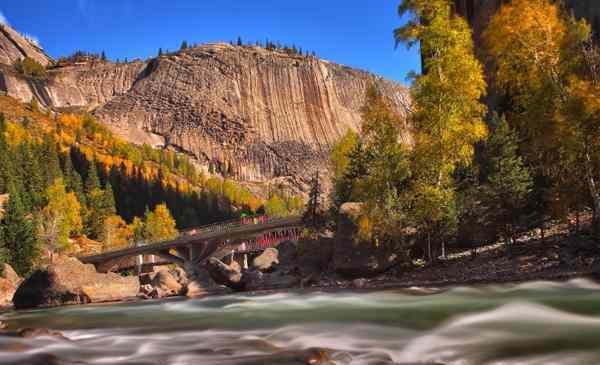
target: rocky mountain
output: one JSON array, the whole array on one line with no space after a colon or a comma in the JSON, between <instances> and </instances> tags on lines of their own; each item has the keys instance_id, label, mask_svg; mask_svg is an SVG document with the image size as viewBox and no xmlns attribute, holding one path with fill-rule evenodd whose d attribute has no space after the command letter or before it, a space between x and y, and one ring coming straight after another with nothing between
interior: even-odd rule
<instances>
[{"instance_id":1,"label":"rocky mountain","mask_svg":"<svg viewBox=\"0 0 600 365\"><path fill-rule=\"evenodd\" d=\"M168 147L193 156L202 167L247 183L284 182L303 191L312 173L318 169L326 173L328 153L331 147L349 128L357 129L360 123L360 109L363 103L367 86L373 83L389 98L400 115L406 117L410 104L408 90L403 86L368 73L309 56L293 55L280 51L251 46L232 46L228 44L209 44L162 56L145 62L115 63L94 59L49 69L46 80L29 80L15 73L10 66L16 57L28 56L49 63L49 58L38 48L24 49L24 53L9 52L12 56L0 60L0 90L25 102L35 98L42 105L56 110L79 108L91 111L117 134L132 142ZM8 54L11 44L25 42L17 32L4 30L5 37L0 40L0 53ZM410 139L407 128L403 137L408 143Z\"/></svg>"}]
</instances>

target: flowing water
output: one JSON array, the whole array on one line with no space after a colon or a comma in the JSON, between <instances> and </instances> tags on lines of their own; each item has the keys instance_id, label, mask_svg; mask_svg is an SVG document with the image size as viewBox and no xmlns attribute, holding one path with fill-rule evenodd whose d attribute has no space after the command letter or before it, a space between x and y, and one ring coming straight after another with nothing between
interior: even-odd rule
<instances>
[{"instance_id":1,"label":"flowing water","mask_svg":"<svg viewBox=\"0 0 600 365\"><path fill-rule=\"evenodd\" d=\"M600 286L583 278L563 283L537 282L506 286L460 287L441 290L413 288L408 290L383 291L364 293L347 292L327 293L281 293L258 296L238 295L189 300L175 300L105 305L94 305L5 313L0 318L8 328L43 327L62 331L68 339L47 337L23 338L0 336L0 364L26 364L55 358L67 364L279 364L545 364L600 364Z\"/></svg>"}]
</instances>

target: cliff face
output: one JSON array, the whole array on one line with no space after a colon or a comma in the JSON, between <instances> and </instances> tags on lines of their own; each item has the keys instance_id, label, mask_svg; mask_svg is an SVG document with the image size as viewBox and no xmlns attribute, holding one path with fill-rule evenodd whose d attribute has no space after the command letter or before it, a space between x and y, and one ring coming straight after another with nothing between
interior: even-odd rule
<instances>
[{"instance_id":1,"label":"cliff face","mask_svg":"<svg viewBox=\"0 0 600 365\"><path fill-rule=\"evenodd\" d=\"M51 58L45 54L41 48L21 35L9 26L0 24L0 64L12 65L16 61L28 57L32 58L45 67L51 62Z\"/></svg>"},{"instance_id":2,"label":"cliff face","mask_svg":"<svg viewBox=\"0 0 600 365\"><path fill-rule=\"evenodd\" d=\"M408 103L407 90L399 85L356 70L308 57L295 57L254 47L234 47L223 44L198 47L175 55L162 57L150 64L129 92L113 99L96 111L98 117L110 125L115 132L130 140L138 140L143 137L139 131L147 131L147 142L156 141L156 135L162 136L163 143L193 154L205 166L212 165L219 171L245 181L264 181L275 177L305 175L316 167L325 168L326 157L333 143L350 128L356 129L360 122L360 111L368 84L372 81L391 98L399 113L405 116Z\"/></svg>"},{"instance_id":3,"label":"cliff face","mask_svg":"<svg viewBox=\"0 0 600 365\"><path fill-rule=\"evenodd\" d=\"M146 143L175 149L194 156L201 166L245 182L285 181L304 191L307 181L315 170L327 173L327 158L331 147L349 128L358 129L360 122L360 109L363 104L367 86L372 82L391 100L396 110L405 120L410 103L407 89L400 85L364 72L310 57L294 56L257 47L235 47L224 43L197 47L149 61L119 64L97 61L50 69L46 80L28 80L16 74L8 64L0 65L0 90L25 102L35 98L43 105L56 109L80 108L90 110L117 134L134 143ZM405 128L404 139L409 142L408 128Z\"/></svg>"}]
</instances>

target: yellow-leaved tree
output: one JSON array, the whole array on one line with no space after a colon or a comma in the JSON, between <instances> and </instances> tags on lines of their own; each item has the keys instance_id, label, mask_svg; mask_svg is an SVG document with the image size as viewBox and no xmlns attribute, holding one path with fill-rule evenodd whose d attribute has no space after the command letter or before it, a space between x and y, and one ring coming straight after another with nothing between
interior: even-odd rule
<instances>
[{"instance_id":1,"label":"yellow-leaved tree","mask_svg":"<svg viewBox=\"0 0 600 365\"><path fill-rule=\"evenodd\" d=\"M577 186L583 180L593 203L596 231L600 234L600 189L598 185L600 156L600 108L598 97L600 93L597 73L589 63L586 51L590 46L591 29L584 20L578 21L556 2L549 0L514 0L509 4L505 4L493 18L484 34L484 40L488 52L495 65L495 81L498 87L506 93L512 105L508 120L517 126L524 140L521 147L530 164L536 167L539 175L550 181L551 201L563 207L553 211L566 212L573 203L587 200L586 195L573 200L573 194L581 193Z\"/></svg>"},{"instance_id":2,"label":"yellow-leaved tree","mask_svg":"<svg viewBox=\"0 0 600 365\"><path fill-rule=\"evenodd\" d=\"M111 215L104 220L103 230L100 238L103 244L103 251L110 251L125 248L129 246L134 234L134 225L127 225L125 221L118 215Z\"/></svg>"},{"instance_id":3,"label":"yellow-leaved tree","mask_svg":"<svg viewBox=\"0 0 600 365\"><path fill-rule=\"evenodd\" d=\"M475 56L470 28L464 19L452 14L450 0L404 0L398 9L401 15L408 13L413 16L408 23L395 31L396 40L411 45L419 42L424 57L423 74L416 76L411 90L414 102L414 112L412 119L415 130L417 156L421 162L420 177L439 186L445 185L458 164L469 165L472 160L475 144L486 137L487 131L483 118L487 109L480 99L485 95L486 89L482 65Z\"/></svg>"},{"instance_id":4,"label":"yellow-leaved tree","mask_svg":"<svg viewBox=\"0 0 600 365\"><path fill-rule=\"evenodd\" d=\"M47 204L41 211L42 216L40 228L40 236L48 245L49 250L51 254L57 251L63 251L69 249L69 238L71 234L78 233L83 229L82 220L80 215L81 207L74 192L67 193L64 183L62 179L56 179L52 185L46 190L46 196Z\"/></svg>"},{"instance_id":5,"label":"yellow-leaved tree","mask_svg":"<svg viewBox=\"0 0 600 365\"><path fill-rule=\"evenodd\" d=\"M403 0L399 8L399 14L412 16L405 25L395 30L395 36L398 43L406 43L409 47L419 42L423 56L423 74L414 76L414 83L411 89L414 112L411 117L415 138L413 165L413 215L416 224L428 236L428 251L431 252L431 234L435 229L437 236L442 237L456 228L456 215L454 209L454 188L453 173L458 166L470 166L473 158L475 144L486 137L487 129L483 119L487 109L481 100L486 94L486 85L482 65L475 56L471 31L466 21L452 12L450 0Z\"/></svg>"},{"instance_id":6,"label":"yellow-leaved tree","mask_svg":"<svg viewBox=\"0 0 600 365\"><path fill-rule=\"evenodd\" d=\"M150 242L156 242L168 240L176 238L178 235L178 231L176 227L176 222L172 216L167 206L163 203L156 206L154 211L146 213L144 224L144 238Z\"/></svg>"}]
</instances>

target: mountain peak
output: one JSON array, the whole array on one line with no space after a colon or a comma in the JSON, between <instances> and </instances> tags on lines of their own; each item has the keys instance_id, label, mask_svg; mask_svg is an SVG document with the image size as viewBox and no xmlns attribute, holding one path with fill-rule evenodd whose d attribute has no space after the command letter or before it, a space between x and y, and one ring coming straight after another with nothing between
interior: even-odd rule
<instances>
[{"instance_id":1,"label":"mountain peak","mask_svg":"<svg viewBox=\"0 0 600 365\"><path fill-rule=\"evenodd\" d=\"M0 24L0 64L13 65L16 61L28 57L33 59L43 66L46 66L52 62L52 58L46 54L42 48L32 40L18 32L6 24Z\"/></svg>"}]
</instances>

